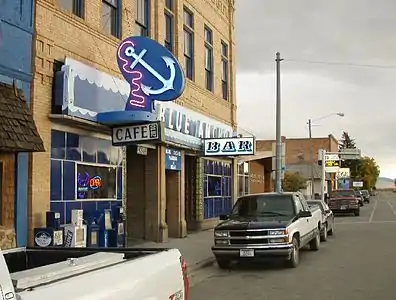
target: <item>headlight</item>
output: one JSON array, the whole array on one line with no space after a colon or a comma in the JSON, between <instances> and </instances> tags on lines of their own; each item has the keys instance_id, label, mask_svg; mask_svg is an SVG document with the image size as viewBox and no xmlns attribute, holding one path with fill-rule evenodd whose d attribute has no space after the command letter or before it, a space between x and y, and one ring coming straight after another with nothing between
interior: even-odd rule
<instances>
[{"instance_id":1,"label":"headlight","mask_svg":"<svg viewBox=\"0 0 396 300\"><path fill-rule=\"evenodd\" d=\"M227 231L215 231L214 234L215 237L227 237L229 236L229 232Z\"/></svg>"},{"instance_id":2,"label":"headlight","mask_svg":"<svg viewBox=\"0 0 396 300\"><path fill-rule=\"evenodd\" d=\"M269 233L269 235L274 236L282 235L286 235L287 233L287 231L285 230L270 230Z\"/></svg>"},{"instance_id":3,"label":"headlight","mask_svg":"<svg viewBox=\"0 0 396 300\"><path fill-rule=\"evenodd\" d=\"M272 243L284 243L288 242L288 239L286 238L277 238L273 239L269 239L269 242Z\"/></svg>"},{"instance_id":4,"label":"headlight","mask_svg":"<svg viewBox=\"0 0 396 300\"><path fill-rule=\"evenodd\" d=\"M224 240L226 239L218 240L219 239L215 240L215 244L218 245L229 245L229 240Z\"/></svg>"}]
</instances>

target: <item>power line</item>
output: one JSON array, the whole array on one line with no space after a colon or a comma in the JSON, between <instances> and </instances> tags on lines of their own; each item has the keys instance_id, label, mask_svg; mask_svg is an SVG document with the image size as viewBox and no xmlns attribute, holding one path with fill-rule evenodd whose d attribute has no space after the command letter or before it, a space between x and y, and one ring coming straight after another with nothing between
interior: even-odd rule
<instances>
[{"instance_id":1,"label":"power line","mask_svg":"<svg viewBox=\"0 0 396 300\"><path fill-rule=\"evenodd\" d=\"M303 60L301 59L289 59L285 58L284 61L300 63L312 64L333 65L339 66L354 67L372 68L383 69L396 69L396 65L390 65L370 64L364 64L348 62L344 62L326 61Z\"/></svg>"}]
</instances>

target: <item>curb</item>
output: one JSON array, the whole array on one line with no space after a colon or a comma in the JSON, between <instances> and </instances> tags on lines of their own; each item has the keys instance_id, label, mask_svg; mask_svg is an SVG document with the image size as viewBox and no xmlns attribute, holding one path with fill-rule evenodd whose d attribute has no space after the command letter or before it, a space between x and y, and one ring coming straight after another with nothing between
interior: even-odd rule
<instances>
[{"instance_id":1,"label":"curb","mask_svg":"<svg viewBox=\"0 0 396 300\"><path fill-rule=\"evenodd\" d=\"M190 275L202 269L210 266L214 264L215 260L215 257L210 257L208 258L203 260L193 265L190 265L189 268L189 273Z\"/></svg>"}]
</instances>

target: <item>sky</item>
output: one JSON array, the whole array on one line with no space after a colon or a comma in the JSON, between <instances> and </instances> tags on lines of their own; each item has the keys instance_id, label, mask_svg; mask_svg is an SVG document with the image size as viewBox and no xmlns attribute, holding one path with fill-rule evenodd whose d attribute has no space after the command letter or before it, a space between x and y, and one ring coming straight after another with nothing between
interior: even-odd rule
<instances>
[{"instance_id":1,"label":"sky","mask_svg":"<svg viewBox=\"0 0 396 300\"><path fill-rule=\"evenodd\" d=\"M374 157L381 169L381 176L396 178L396 136L393 132L396 128L396 109L394 102L396 91L396 1L392 0L300 0L296 1L290 0L264 1L260 0L236 0L237 91L238 117L239 126L263 139L275 139L276 90L275 73L275 53L279 51L283 60L281 66L282 135L289 137L308 137L307 119L313 119L312 137L323 137L331 133L338 139L345 130L354 138L363 155ZM314 120L338 112L345 113L344 118L334 115L316 121Z\"/></svg>"}]
</instances>

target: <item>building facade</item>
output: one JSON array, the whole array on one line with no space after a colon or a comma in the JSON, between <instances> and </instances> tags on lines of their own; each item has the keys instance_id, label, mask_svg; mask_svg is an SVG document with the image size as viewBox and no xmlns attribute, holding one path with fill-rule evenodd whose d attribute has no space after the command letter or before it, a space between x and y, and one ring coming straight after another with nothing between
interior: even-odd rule
<instances>
[{"instance_id":1,"label":"building facade","mask_svg":"<svg viewBox=\"0 0 396 300\"><path fill-rule=\"evenodd\" d=\"M27 246L28 216L29 179L28 175L30 158L28 152L44 150L42 142L39 136L30 111L30 102L32 75L32 48L34 13L34 1L2 1L0 12L0 204L1 208L0 219L0 249Z\"/></svg>"},{"instance_id":2,"label":"building facade","mask_svg":"<svg viewBox=\"0 0 396 300\"><path fill-rule=\"evenodd\" d=\"M236 160L225 157L218 159L202 157L202 138L232 136L236 127L234 1L138 0L134 1L106 0L100 2L92 0L75 0L70 2L38 0L36 7L35 67L33 99L33 112L47 152L33 155L31 171L32 205L30 231L44 223L45 212L51 209L61 213L61 224L69 223L71 209L82 209L88 214L98 210L122 204L126 207L128 237L158 241L166 241L168 237L186 237L187 231L211 226L220 214L230 209L233 196L236 192ZM155 107L159 120L164 123L166 140L163 144L116 147L112 145L110 128L98 122L97 115L124 105L129 93L129 86L122 78L117 66L116 51L122 39L137 35L149 37L163 45L178 59L184 70L186 86L183 96L173 102L156 102ZM90 195L81 192L85 174L101 175L105 187L101 192Z\"/></svg>"}]
</instances>

